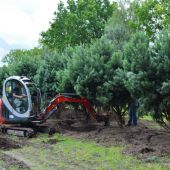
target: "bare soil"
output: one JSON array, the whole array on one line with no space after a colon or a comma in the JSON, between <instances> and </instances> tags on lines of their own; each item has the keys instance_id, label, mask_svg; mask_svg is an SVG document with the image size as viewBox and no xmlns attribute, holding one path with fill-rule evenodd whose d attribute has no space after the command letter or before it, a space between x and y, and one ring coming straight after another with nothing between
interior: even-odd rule
<instances>
[{"instance_id":1,"label":"bare soil","mask_svg":"<svg viewBox=\"0 0 170 170\"><path fill-rule=\"evenodd\" d=\"M126 149L122 153L135 155L138 158L142 159L146 159L153 156L160 157L170 155L170 148L169 144L170 138L170 132L167 131L163 129L152 128L152 123L145 121L141 120L138 124L137 126L127 127L120 128L115 122L111 122L111 123L110 127L103 127L99 124L86 126L83 128L85 128L82 132L70 131L69 130L65 131L65 134L68 135L81 139L91 140L94 141L99 144L107 147L114 146L126 146ZM81 128L83 127L79 125ZM95 129L93 128L96 127ZM90 131L88 130L91 129Z\"/></svg>"},{"instance_id":2,"label":"bare soil","mask_svg":"<svg viewBox=\"0 0 170 170\"><path fill-rule=\"evenodd\" d=\"M0 141L0 150L7 151L8 151L12 149L16 149L20 148L26 144L25 139L21 140L21 142L19 142L15 140L13 140L10 136L1 134ZM29 166L28 166L22 161L18 160L13 157L12 157L8 155L4 153L6 152L0 152L0 160L4 162L5 162L5 164L3 168L8 169L10 169L12 167L17 167L19 169L23 169L28 170L30 169ZM2 168L1 166L0 169Z\"/></svg>"},{"instance_id":3,"label":"bare soil","mask_svg":"<svg viewBox=\"0 0 170 170\"><path fill-rule=\"evenodd\" d=\"M6 136L3 137L2 135L0 138L0 149L5 150L16 149L21 147L19 143L17 143L17 142L5 137Z\"/></svg>"},{"instance_id":4,"label":"bare soil","mask_svg":"<svg viewBox=\"0 0 170 170\"><path fill-rule=\"evenodd\" d=\"M126 149L122 150L124 154L131 154L137 157L137 158L146 160L151 157L161 157L170 155L170 144L169 146L170 138L170 132L160 127L157 123L150 121L143 120L139 120L138 126L121 127L117 126L119 125L114 121L112 121L109 127L105 127L102 123L97 123L92 119L87 123L86 119L83 120L83 113L80 112L75 114L73 111L68 111L64 113L65 117L70 117L67 115L78 115L81 120L73 118L69 118L72 120L72 123L65 121L64 123L60 123L60 126L62 133L76 138L94 141L99 144L107 147L114 146L125 146Z\"/></svg>"}]
</instances>

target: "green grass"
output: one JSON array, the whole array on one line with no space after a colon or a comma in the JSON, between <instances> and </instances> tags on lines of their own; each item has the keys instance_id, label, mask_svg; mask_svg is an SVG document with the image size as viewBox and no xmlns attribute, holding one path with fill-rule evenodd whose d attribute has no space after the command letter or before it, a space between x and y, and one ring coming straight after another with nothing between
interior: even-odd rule
<instances>
[{"instance_id":1,"label":"green grass","mask_svg":"<svg viewBox=\"0 0 170 170\"><path fill-rule=\"evenodd\" d=\"M6 153L17 158L20 158L28 164L32 169L39 170L56 170L54 169L61 170L170 170L170 164L165 164L159 159L151 159L149 163L146 163L136 159L136 158L129 155L122 154L123 146L115 147L106 147L100 146L93 142L89 142L75 139L57 134L50 139L56 139L58 142L52 145L46 143L49 141L48 135L42 135L29 141L33 144L30 146L26 146L21 149L14 150L10 151L6 151ZM167 160L170 160L168 157Z\"/></svg>"},{"instance_id":2,"label":"green grass","mask_svg":"<svg viewBox=\"0 0 170 170\"><path fill-rule=\"evenodd\" d=\"M149 127L155 129L160 129L163 127L158 123L156 123L156 122L151 115L147 114L149 115L145 115L140 118L141 119L149 122L149 124L150 122ZM164 122L167 123L170 121L167 121L164 117Z\"/></svg>"},{"instance_id":3,"label":"green grass","mask_svg":"<svg viewBox=\"0 0 170 170\"><path fill-rule=\"evenodd\" d=\"M143 120L153 121L153 119L151 115L145 115L143 116L142 117Z\"/></svg>"}]
</instances>

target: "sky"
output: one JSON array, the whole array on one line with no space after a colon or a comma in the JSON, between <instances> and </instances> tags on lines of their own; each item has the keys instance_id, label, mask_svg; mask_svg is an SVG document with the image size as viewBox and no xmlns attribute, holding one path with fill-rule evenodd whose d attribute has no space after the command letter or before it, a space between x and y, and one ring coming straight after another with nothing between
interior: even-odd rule
<instances>
[{"instance_id":1,"label":"sky","mask_svg":"<svg viewBox=\"0 0 170 170\"><path fill-rule=\"evenodd\" d=\"M58 4L60 0L0 0L0 66L2 66L2 62L1 61L4 56L12 49L30 49L34 47L38 46L38 41L40 37L40 32L45 31L49 28L49 22L52 21L53 16L54 13L57 9ZM66 0L61 1L66 2ZM114 0L109 0L112 1L116 1Z\"/></svg>"},{"instance_id":2,"label":"sky","mask_svg":"<svg viewBox=\"0 0 170 170\"><path fill-rule=\"evenodd\" d=\"M12 49L29 49L38 46L38 41L40 37L40 32L45 31L49 28L49 22L52 20L54 11L56 11L59 0L0 0L0 59Z\"/></svg>"}]
</instances>

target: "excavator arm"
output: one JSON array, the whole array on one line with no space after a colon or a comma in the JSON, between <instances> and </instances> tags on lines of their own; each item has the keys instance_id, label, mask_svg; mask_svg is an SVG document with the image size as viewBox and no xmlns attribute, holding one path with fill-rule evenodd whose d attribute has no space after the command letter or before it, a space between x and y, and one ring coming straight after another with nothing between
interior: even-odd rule
<instances>
[{"instance_id":1,"label":"excavator arm","mask_svg":"<svg viewBox=\"0 0 170 170\"><path fill-rule=\"evenodd\" d=\"M52 115L61 107L61 103L77 103L81 104L92 117L99 122L105 122L105 126L108 125L109 121L109 117L105 115L101 115L97 114L87 99L78 95L70 93L62 93L55 96L55 97L50 103L38 117L38 119L42 121L42 122L45 121Z\"/></svg>"}]
</instances>

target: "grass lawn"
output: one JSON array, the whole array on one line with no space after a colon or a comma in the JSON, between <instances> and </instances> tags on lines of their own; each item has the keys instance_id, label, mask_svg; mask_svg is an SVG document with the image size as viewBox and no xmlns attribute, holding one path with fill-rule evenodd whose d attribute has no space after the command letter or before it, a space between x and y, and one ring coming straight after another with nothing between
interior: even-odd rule
<instances>
[{"instance_id":1,"label":"grass lawn","mask_svg":"<svg viewBox=\"0 0 170 170\"><path fill-rule=\"evenodd\" d=\"M35 138L29 140L28 145L23 147L19 149L15 149L8 151L4 151L2 152L23 162L31 169L36 170L170 170L170 164L164 162L168 162L169 158L163 158L167 161L161 161L164 159L154 159L147 163L136 159L135 157L128 155L122 154L122 151L125 146L115 147L106 147L100 146L95 143L87 141L78 140L68 137L57 134L49 138L47 135L43 134ZM10 169L23 169L16 166L9 168ZM3 162L0 162L1 166L4 167Z\"/></svg>"}]
</instances>

